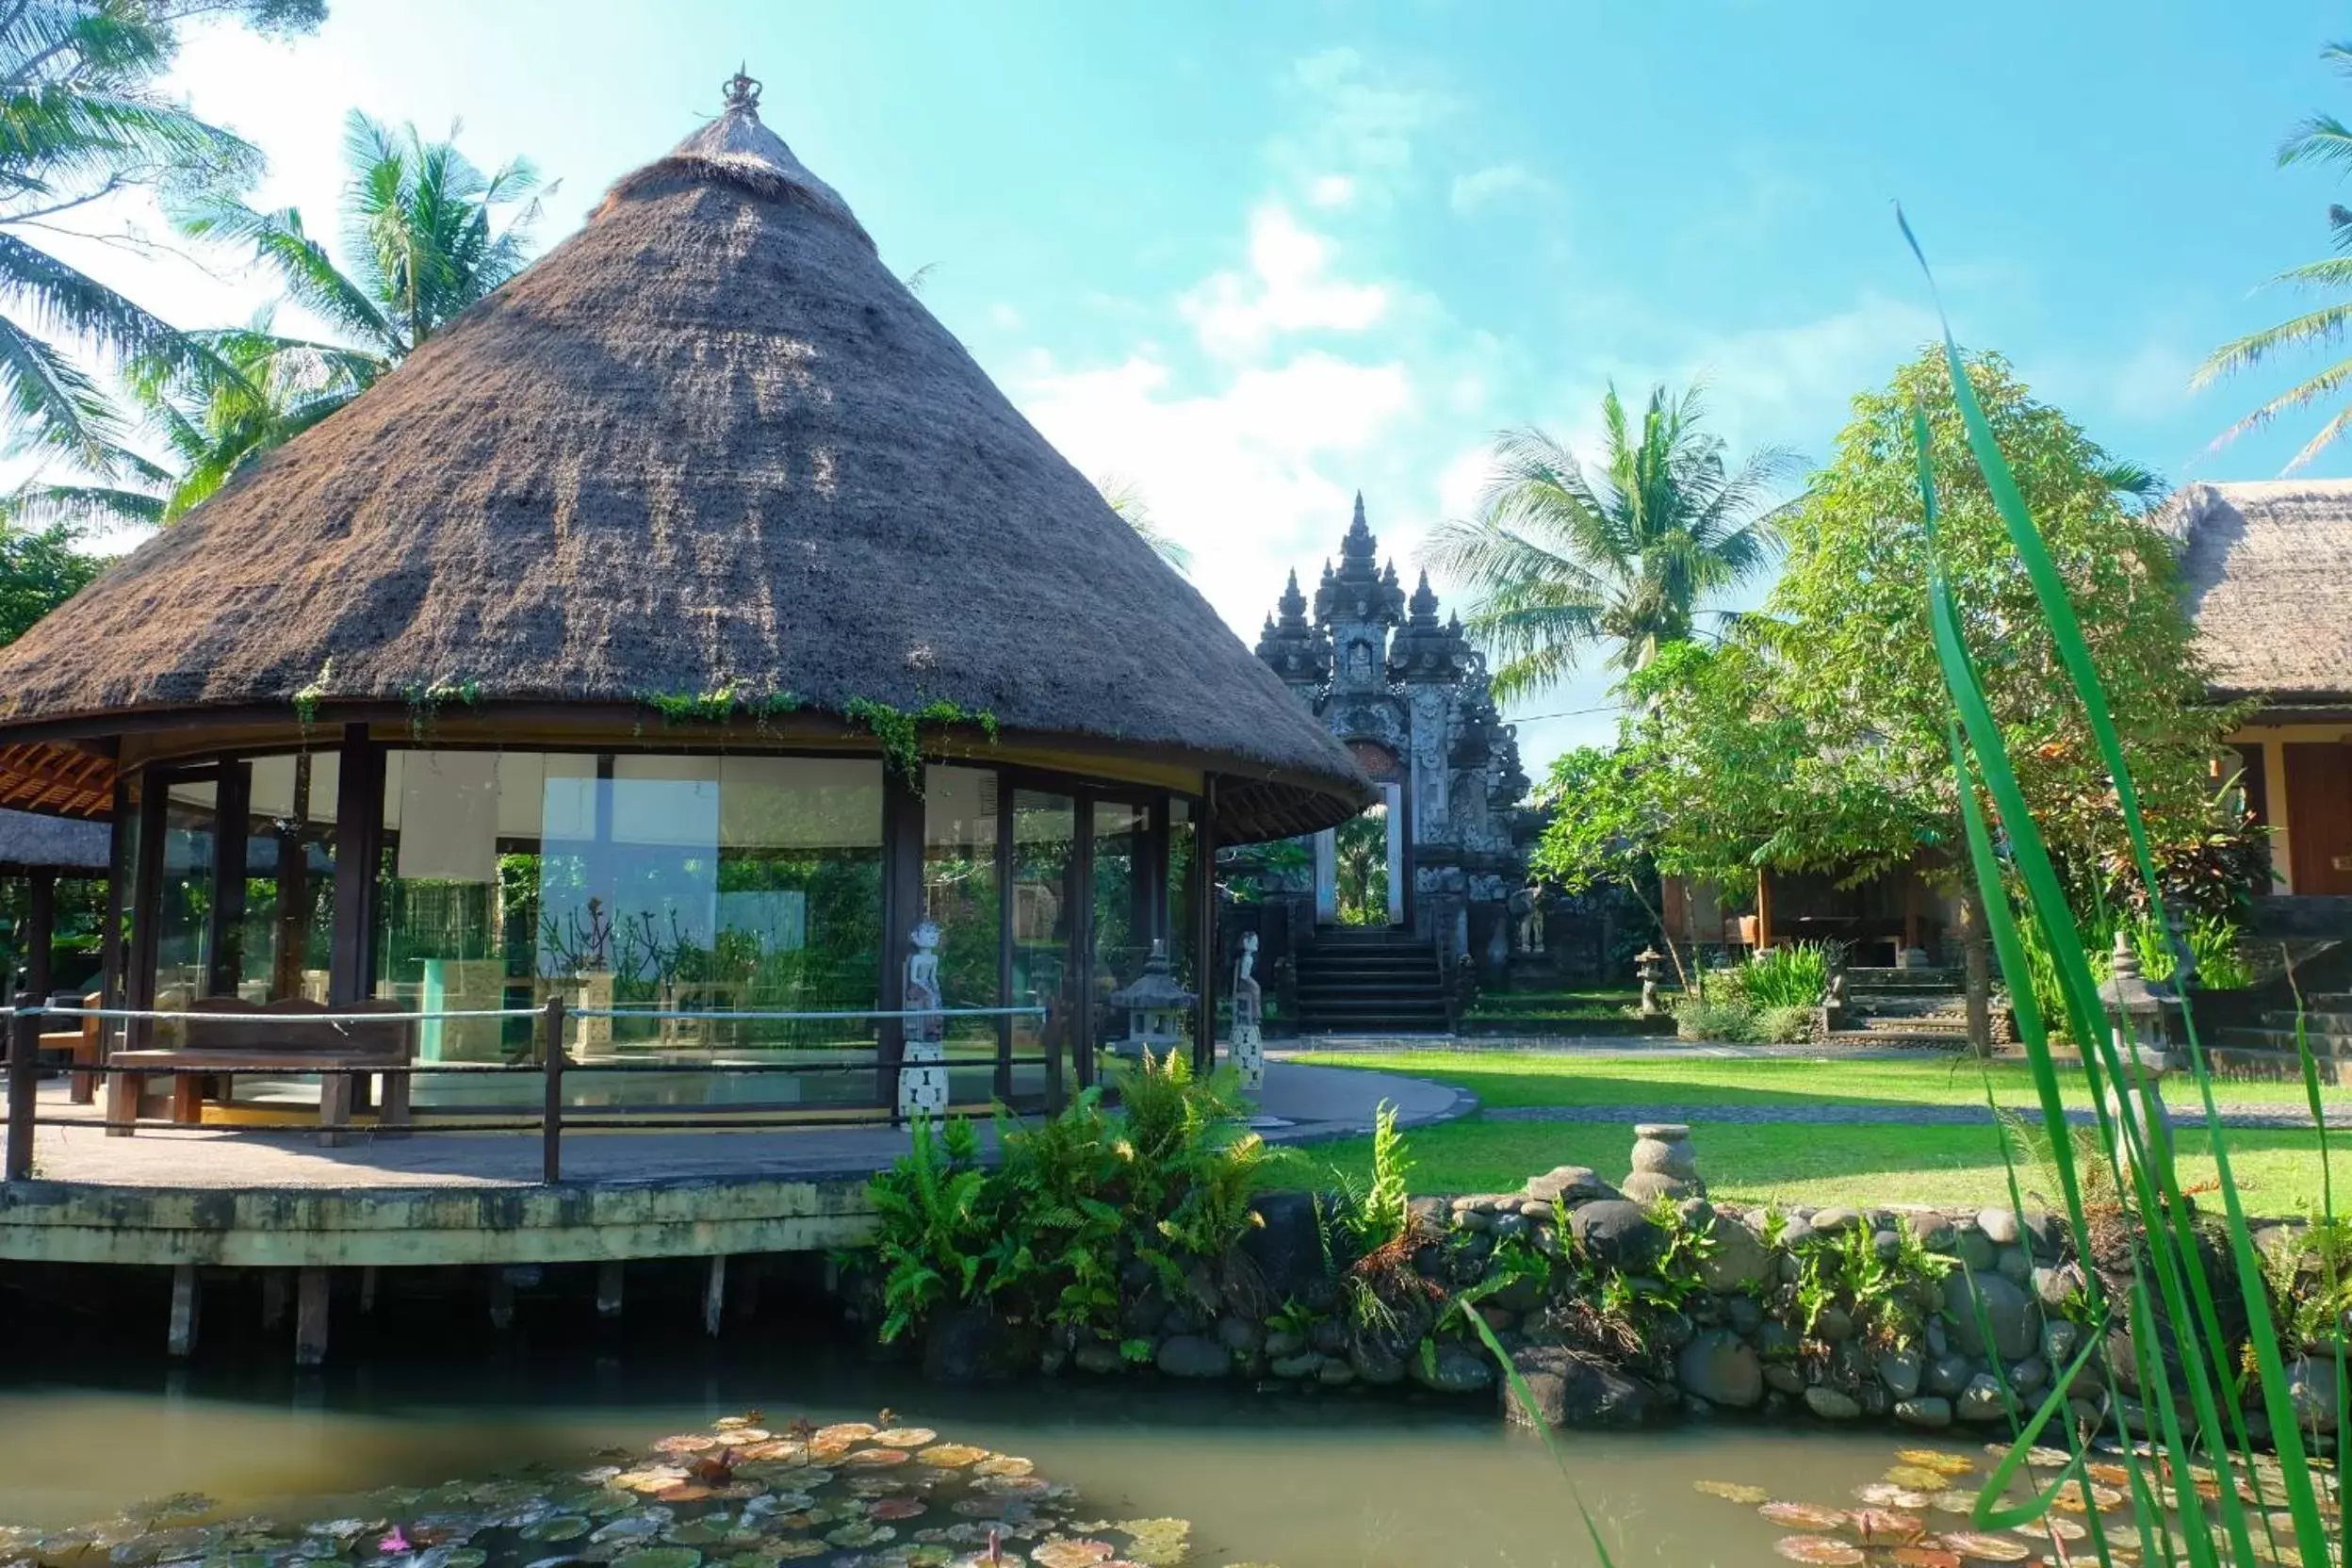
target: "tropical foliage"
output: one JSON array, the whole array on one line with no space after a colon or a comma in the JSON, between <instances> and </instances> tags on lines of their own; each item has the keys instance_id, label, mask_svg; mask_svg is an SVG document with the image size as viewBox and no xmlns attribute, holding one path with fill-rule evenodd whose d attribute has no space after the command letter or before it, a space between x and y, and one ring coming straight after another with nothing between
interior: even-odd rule
<instances>
[{"instance_id":1,"label":"tropical foliage","mask_svg":"<svg viewBox=\"0 0 2352 1568\"><path fill-rule=\"evenodd\" d=\"M2333 255L2290 268L2270 280L2271 285L2334 295L2332 300L2214 350L2197 373L2193 384L2203 385L2225 376L2255 370L2281 352L2327 347L2344 335L2352 318L2352 210L2331 203L2326 214ZM2352 164L2352 128L2333 115L2317 114L2297 124L2278 149L2278 165L2314 164L2342 171ZM2334 399L2352 377L2352 359L2337 361L2268 400L2223 433L2223 442L2268 423L2283 414ZM2308 464L2352 427L2352 400L2344 400L2286 466L2291 470ZM2322 55L2341 73L2352 76L2352 44L2333 43Z\"/></svg>"},{"instance_id":2,"label":"tropical foliage","mask_svg":"<svg viewBox=\"0 0 2352 1568\"><path fill-rule=\"evenodd\" d=\"M36 531L0 526L0 645L13 642L52 609L73 596L97 575L105 563L76 548L73 531L60 526Z\"/></svg>"},{"instance_id":3,"label":"tropical foliage","mask_svg":"<svg viewBox=\"0 0 2352 1568\"><path fill-rule=\"evenodd\" d=\"M171 464L140 466L124 484L33 486L15 498L20 517L167 523L215 492L246 463L340 409L454 318L522 269L538 212L536 172L520 158L485 174L448 140L427 141L412 124L394 130L354 110L347 122L345 149L351 173L345 199L342 267L294 208L264 212L219 188L191 192L173 203L176 223L188 237L236 247L282 284L291 302L330 329L325 339L282 334L270 309L245 326L187 333L201 360L145 352L131 359L125 378L131 402Z\"/></svg>"},{"instance_id":4,"label":"tropical foliage","mask_svg":"<svg viewBox=\"0 0 2352 1568\"><path fill-rule=\"evenodd\" d=\"M230 15L274 31L306 29L324 14L321 0L16 0L0 14L0 424L15 452L64 459L84 473L105 479L140 476L146 466L124 445L128 430L102 388L96 362L145 360L165 364L202 385L221 372L202 349L140 305L57 256L54 242L78 212L132 188L237 188L258 173L261 159L252 145L170 101L156 88L174 56L181 24L205 14Z\"/></svg>"},{"instance_id":5,"label":"tropical foliage","mask_svg":"<svg viewBox=\"0 0 2352 1568\"><path fill-rule=\"evenodd\" d=\"M1466 629L1497 659L1493 687L1499 701L1537 692L1563 678L1588 650L1606 645L1612 668L1630 671L1692 633L1700 612L1768 570L1777 546L1769 499L1795 459L1777 449L1756 452L1734 469L1721 439L1704 429L1704 404L1696 387L1675 397L1655 386L1636 424L1611 385L1602 402L1603 452L1598 473L1589 473L1566 445L1535 428L1506 432L1494 441L1493 474L1473 517L1441 524L1424 551L1430 566L1465 583L1473 596Z\"/></svg>"},{"instance_id":6,"label":"tropical foliage","mask_svg":"<svg viewBox=\"0 0 2352 1568\"><path fill-rule=\"evenodd\" d=\"M1159 524L1139 486L1130 480L1113 475L1098 476L1095 485L1110 508L1157 554L1178 572L1189 574L1193 557L1190 548L1177 540Z\"/></svg>"}]
</instances>

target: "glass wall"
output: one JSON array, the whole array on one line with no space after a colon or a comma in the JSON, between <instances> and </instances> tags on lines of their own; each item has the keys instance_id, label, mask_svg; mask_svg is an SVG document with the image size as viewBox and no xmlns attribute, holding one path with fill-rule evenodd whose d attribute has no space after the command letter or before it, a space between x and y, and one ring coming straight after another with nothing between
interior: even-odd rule
<instances>
[{"instance_id":1,"label":"glass wall","mask_svg":"<svg viewBox=\"0 0 2352 1568\"><path fill-rule=\"evenodd\" d=\"M568 1007L571 1100L583 1108L713 1102L782 1109L872 1104L884 976L906 962L918 919L937 925L940 1001L949 1010L1051 1004L1056 1020L954 1019L943 1025L955 1104L1041 1103L1080 1043L1104 1049L1125 1041L1128 1019L1106 1000L1141 975L1155 939L1167 940L1179 983L1197 989L1190 860L1196 825L1185 802L1033 786L984 767L937 765L886 819L886 776L877 759L415 748L383 751L382 817L355 834L336 821L342 759L336 751L239 757L139 776L134 791L162 790L161 831L141 851L155 906L135 911L141 980L165 1008L220 993L263 1000L368 994L424 1012L528 1012L561 995ZM418 1060L461 1065L536 1062L537 1019L430 1019L417 1024ZM540 1093L533 1075L422 1076L414 1095L420 1107L520 1106ZM373 871L376 910L365 950L338 956L335 939L336 865L352 853ZM920 896L907 930L884 930L886 879ZM792 1068L731 1076L646 1070L716 1062ZM886 820L906 822L906 841L886 845Z\"/></svg>"}]
</instances>

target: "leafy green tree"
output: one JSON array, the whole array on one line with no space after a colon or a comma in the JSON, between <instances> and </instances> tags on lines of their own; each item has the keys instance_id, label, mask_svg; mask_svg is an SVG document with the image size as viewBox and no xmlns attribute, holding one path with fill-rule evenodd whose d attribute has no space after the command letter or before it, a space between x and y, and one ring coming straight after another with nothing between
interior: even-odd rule
<instances>
[{"instance_id":1,"label":"leafy green tree","mask_svg":"<svg viewBox=\"0 0 2352 1568\"><path fill-rule=\"evenodd\" d=\"M2330 204L2327 214L2331 245L2339 254L2293 267L2272 278L2271 284L2334 294L2336 299L2216 349L2197 370L2191 384L2201 386L2225 376L2255 369L2277 352L2329 345L2352 327L2352 212L2340 204ZM2298 124L2281 143L2277 155L2280 167L2309 163L2343 169L2352 165L2352 129L2333 115L2318 114ZM2224 441L2268 423L2278 415L2332 398L2352 379L2352 359L2337 361L2261 405L2223 434ZM2352 427L2352 401L2339 408L2288 464L2289 470L2305 466ZM2352 76L2352 44L2332 43L2321 55L2344 74Z\"/></svg>"},{"instance_id":2,"label":"leafy green tree","mask_svg":"<svg viewBox=\"0 0 2352 1568\"><path fill-rule=\"evenodd\" d=\"M1777 543L1769 498L1796 460L1776 448L1756 452L1735 469L1726 461L1723 441L1703 429L1704 408L1697 388L1672 398L1663 386L1652 388L1637 430L1612 385L1602 402L1604 450L1600 471L1590 475L1568 447L1536 428L1506 432L1494 443L1495 469L1473 517L1442 523L1423 550L1429 566L1467 584L1473 597L1465 629L1496 658L1494 693L1501 701L1541 691L1564 678L1588 649L1609 645L1609 664L1622 672L1640 668L1669 644L1690 638L1701 610L1769 570Z\"/></svg>"},{"instance_id":3,"label":"leafy green tree","mask_svg":"<svg viewBox=\"0 0 2352 1568\"><path fill-rule=\"evenodd\" d=\"M1886 387L1858 397L1834 458L1784 516L1788 564L1762 614L1745 623L1738 658L1669 668L1648 693L1648 731L1668 850L1694 868L1745 862L1756 869L1831 871L1856 879L1912 863L1961 898L1974 1027L1987 1040L1981 912L1952 850L1960 841L1959 807L1948 754L1949 700L1930 638L1926 587L1929 547L1909 428L1915 408L1926 410L1941 517L1936 542L1984 685L2038 825L2089 897L2123 834L2112 790L2027 580L1967 445L1940 349L1902 367ZM1968 376L2079 611L2157 838L2198 842L2213 818L2209 764L2234 714L2210 706L2168 540L2133 504L2146 488L2059 410L2038 400L1998 354L1969 357Z\"/></svg>"},{"instance_id":4,"label":"leafy green tree","mask_svg":"<svg viewBox=\"0 0 2352 1568\"><path fill-rule=\"evenodd\" d=\"M204 353L164 320L57 256L49 243L71 214L128 189L239 186L259 172L260 155L249 143L173 104L158 90L185 22L206 16L233 17L270 31L306 30L323 16L323 0L12 0L0 7L0 423L15 452L62 457L89 473L108 478L138 471L139 461L122 444L127 433L88 358L166 360L199 379L212 372Z\"/></svg>"},{"instance_id":5,"label":"leafy green tree","mask_svg":"<svg viewBox=\"0 0 2352 1568\"><path fill-rule=\"evenodd\" d=\"M74 536L68 528L55 527L43 530L0 529L0 645L13 642L40 619L95 578L106 563L74 548Z\"/></svg>"},{"instance_id":6,"label":"leafy green tree","mask_svg":"<svg viewBox=\"0 0 2352 1568\"><path fill-rule=\"evenodd\" d=\"M1384 809L1375 808L1340 825L1334 835L1334 893L1338 915L1344 923L1354 925L1383 924L1388 919L1387 817Z\"/></svg>"},{"instance_id":7,"label":"leafy green tree","mask_svg":"<svg viewBox=\"0 0 2352 1568\"><path fill-rule=\"evenodd\" d=\"M353 110L346 133L345 248L353 264L342 268L294 208L263 213L222 190L199 191L177 205L178 225L191 237L237 245L279 277L292 301L340 335L328 340L280 335L267 311L247 326L185 335L204 351L199 371L168 355L135 358L126 377L134 404L171 456L171 465L140 466L121 484L35 486L19 494L14 508L20 518L167 522L207 498L246 463L336 412L465 309L522 270L538 211L536 172L522 159L484 174L449 140L427 142L412 124L396 131Z\"/></svg>"}]
</instances>

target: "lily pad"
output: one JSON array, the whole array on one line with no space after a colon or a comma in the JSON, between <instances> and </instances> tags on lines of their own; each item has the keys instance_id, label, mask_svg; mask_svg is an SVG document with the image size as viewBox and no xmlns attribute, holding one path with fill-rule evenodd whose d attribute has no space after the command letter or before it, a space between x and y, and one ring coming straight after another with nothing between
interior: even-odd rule
<instances>
[{"instance_id":1,"label":"lily pad","mask_svg":"<svg viewBox=\"0 0 2352 1568\"><path fill-rule=\"evenodd\" d=\"M1866 1508L1851 1511L1848 1516L1848 1525L1864 1543L1871 1544L1907 1544L1919 1541L1926 1533L1925 1520L1918 1514L1881 1508Z\"/></svg>"},{"instance_id":2,"label":"lily pad","mask_svg":"<svg viewBox=\"0 0 2352 1568\"><path fill-rule=\"evenodd\" d=\"M556 1543L574 1540L587 1533L592 1525L586 1516L578 1514L560 1514L524 1527L519 1533L522 1539L534 1542Z\"/></svg>"},{"instance_id":3,"label":"lily pad","mask_svg":"<svg viewBox=\"0 0 2352 1568\"><path fill-rule=\"evenodd\" d=\"M993 1454L976 1462L972 1467L976 1475L994 1477L1025 1477L1031 1475L1035 1468L1034 1462L1024 1457L1001 1454Z\"/></svg>"},{"instance_id":4,"label":"lily pad","mask_svg":"<svg viewBox=\"0 0 2352 1568\"><path fill-rule=\"evenodd\" d=\"M810 1439L812 1444L843 1445L866 1441L874 1437L877 1429L874 1426L865 1423L851 1422L834 1424L819 1429Z\"/></svg>"},{"instance_id":5,"label":"lily pad","mask_svg":"<svg viewBox=\"0 0 2352 1568\"><path fill-rule=\"evenodd\" d=\"M1700 1493L1736 1503L1753 1506L1767 1501L1771 1495L1766 1489L1749 1484L1706 1479L1692 1481L1693 1488Z\"/></svg>"},{"instance_id":6,"label":"lily pad","mask_svg":"<svg viewBox=\"0 0 2352 1568\"><path fill-rule=\"evenodd\" d=\"M780 1560L790 1560L824 1555L828 1549L825 1543L813 1539L801 1538L775 1541L765 1549Z\"/></svg>"},{"instance_id":7,"label":"lily pad","mask_svg":"<svg viewBox=\"0 0 2352 1568\"><path fill-rule=\"evenodd\" d=\"M837 1547L859 1548L883 1544L894 1539L897 1531L890 1526L858 1521L839 1527L827 1533L824 1539Z\"/></svg>"},{"instance_id":8,"label":"lily pad","mask_svg":"<svg viewBox=\"0 0 2352 1568\"><path fill-rule=\"evenodd\" d=\"M886 1497L874 1501L868 1510L869 1517L878 1521L892 1522L918 1518L927 1511L927 1505L918 1499L907 1497Z\"/></svg>"},{"instance_id":9,"label":"lily pad","mask_svg":"<svg viewBox=\"0 0 2352 1568\"><path fill-rule=\"evenodd\" d=\"M894 1466L907 1463L912 1456L904 1448L877 1447L858 1450L847 1454L842 1461L844 1467L871 1468Z\"/></svg>"},{"instance_id":10,"label":"lily pad","mask_svg":"<svg viewBox=\"0 0 2352 1568\"><path fill-rule=\"evenodd\" d=\"M988 1457L988 1450L970 1445L955 1443L941 1443L922 1448L915 1457L921 1462L951 1469L969 1467Z\"/></svg>"},{"instance_id":11,"label":"lily pad","mask_svg":"<svg viewBox=\"0 0 2352 1568\"><path fill-rule=\"evenodd\" d=\"M1788 1528L1811 1531L1821 1531L1843 1528L1847 1521L1847 1511L1812 1504L1790 1501L1772 1501L1761 1506L1757 1511L1769 1522Z\"/></svg>"},{"instance_id":12,"label":"lily pad","mask_svg":"<svg viewBox=\"0 0 2352 1568\"><path fill-rule=\"evenodd\" d=\"M931 1429L917 1427L884 1429L872 1434L871 1441L890 1447L909 1449L921 1448L937 1441L939 1434Z\"/></svg>"},{"instance_id":13,"label":"lily pad","mask_svg":"<svg viewBox=\"0 0 2352 1568\"><path fill-rule=\"evenodd\" d=\"M1956 1553L1941 1547L1923 1545L1910 1545L1898 1548L1886 1560L1896 1568L1962 1568L1962 1558Z\"/></svg>"},{"instance_id":14,"label":"lily pad","mask_svg":"<svg viewBox=\"0 0 2352 1568\"><path fill-rule=\"evenodd\" d=\"M1900 1464L1889 1469L1882 1478L1888 1482L1911 1490L1923 1490L1932 1493L1943 1489L1947 1478L1945 1472L1934 1467Z\"/></svg>"},{"instance_id":15,"label":"lily pad","mask_svg":"<svg viewBox=\"0 0 2352 1568\"><path fill-rule=\"evenodd\" d=\"M1940 1541L1942 1545L1967 1559L2003 1563L2025 1561L2031 1554L2027 1546L2013 1536L1969 1531L1945 1532Z\"/></svg>"},{"instance_id":16,"label":"lily pad","mask_svg":"<svg viewBox=\"0 0 2352 1568\"><path fill-rule=\"evenodd\" d=\"M1041 1568L1093 1568L1116 1557L1116 1550L1110 1544L1095 1540L1060 1538L1056 1537L1042 1543L1030 1552L1030 1560Z\"/></svg>"},{"instance_id":17,"label":"lily pad","mask_svg":"<svg viewBox=\"0 0 2352 1568\"><path fill-rule=\"evenodd\" d=\"M1782 1538L1774 1544L1775 1553L1796 1562L1839 1568L1854 1568L1867 1561L1866 1553L1850 1543L1831 1537L1815 1535L1795 1535Z\"/></svg>"},{"instance_id":18,"label":"lily pad","mask_svg":"<svg viewBox=\"0 0 2352 1568\"><path fill-rule=\"evenodd\" d=\"M1977 1462L1967 1456L1936 1449L1910 1447L1897 1450L1896 1457L1903 1463L1936 1471L1947 1476L1966 1475L1978 1468Z\"/></svg>"},{"instance_id":19,"label":"lily pad","mask_svg":"<svg viewBox=\"0 0 2352 1568\"><path fill-rule=\"evenodd\" d=\"M1973 1491L1949 1490L1936 1494L1931 1499L1930 1506L1937 1511L1953 1513L1965 1516L1972 1513L1978 1494Z\"/></svg>"},{"instance_id":20,"label":"lily pad","mask_svg":"<svg viewBox=\"0 0 2352 1568\"><path fill-rule=\"evenodd\" d=\"M694 1549L679 1546L653 1546L627 1552L614 1560L614 1568L698 1568L702 1561L702 1554Z\"/></svg>"},{"instance_id":21,"label":"lily pad","mask_svg":"<svg viewBox=\"0 0 2352 1568\"><path fill-rule=\"evenodd\" d=\"M1884 1481L1862 1484L1854 1489L1854 1495L1862 1502L1878 1508L1916 1509L1926 1508L1935 1494Z\"/></svg>"}]
</instances>

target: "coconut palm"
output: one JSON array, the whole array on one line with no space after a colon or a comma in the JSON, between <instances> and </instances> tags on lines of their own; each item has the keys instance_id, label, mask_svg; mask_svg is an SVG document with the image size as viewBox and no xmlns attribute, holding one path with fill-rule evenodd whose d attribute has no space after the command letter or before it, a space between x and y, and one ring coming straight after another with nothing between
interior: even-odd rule
<instances>
[{"instance_id":1,"label":"coconut palm","mask_svg":"<svg viewBox=\"0 0 2352 1568\"><path fill-rule=\"evenodd\" d=\"M1541 691L1564 678L1589 649L1609 645L1609 665L1625 672L1642 667L1668 643L1690 638L1703 606L1767 571L1779 550L1771 495L1797 460L1778 448L1759 450L1734 470L1725 462L1723 442L1702 428L1704 409L1697 387L1673 398L1661 384L1650 393L1637 431L1612 384L1602 401L1604 457L1597 474L1590 475L1568 447L1532 426L1496 436L1494 471L1473 517L1441 523L1422 551L1429 566L1464 583L1472 595L1466 630L1496 658L1494 694L1502 700Z\"/></svg>"},{"instance_id":2,"label":"coconut palm","mask_svg":"<svg viewBox=\"0 0 2352 1568\"><path fill-rule=\"evenodd\" d=\"M1108 506L1152 549L1180 573L1189 575L1192 559L1191 549L1169 535L1156 521L1139 487L1131 481L1113 475L1102 475L1094 482Z\"/></svg>"},{"instance_id":3,"label":"coconut palm","mask_svg":"<svg viewBox=\"0 0 2352 1568\"><path fill-rule=\"evenodd\" d=\"M14 451L58 455L96 477L116 478L135 466L122 446L124 424L81 353L167 361L198 380L212 371L202 352L163 320L57 256L48 243L68 215L130 188L202 179L239 184L259 172L260 155L249 143L168 102L153 90L173 53L176 22L201 10L240 8L155 0L12 0L0 8L0 426ZM250 21L270 24L269 5L243 6Z\"/></svg>"},{"instance_id":4,"label":"coconut palm","mask_svg":"<svg viewBox=\"0 0 2352 1568\"><path fill-rule=\"evenodd\" d=\"M2191 384L2199 387L2225 376L2255 368L2277 351L2331 344L2352 327L2352 298L2340 298L2216 349L2196 373ZM2331 245L2340 254L2290 268L2270 280L2272 284L2343 293L2352 281L2352 210L2331 204L2328 212ZM2331 115L2315 115L2295 127L2277 151L2280 167L2303 163L2352 167L2352 129ZM2261 405L2216 439L2216 447L2291 410L2328 400L2352 381L2352 358L2335 362ZM2352 427L2352 401L2346 401L2285 466L2288 472L2306 465ZM2339 71L2352 76L2352 44L2336 43L2321 52Z\"/></svg>"},{"instance_id":5,"label":"coconut palm","mask_svg":"<svg viewBox=\"0 0 2352 1568\"><path fill-rule=\"evenodd\" d=\"M326 323L344 342L280 335L267 311L246 327L187 334L204 352L202 374L191 374L182 361L149 354L133 361L126 378L131 401L170 456L169 465L132 462L117 485L30 485L11 498L7 510L20 518L167 522L211 495L244 464L333 413L367 388L460 312L520 270L538 209L535 172L520 159L484 175L448 140L426 142L412 124L396 132L354 110L347 122L346 150L352 175L345 196L345 246L353 262L347 271L309 231L297 209L262 212L223 192L201 193L179 205L177 223L190 237L237 244L279 276L292 301Z\"/></svg>"}]
</instances>

